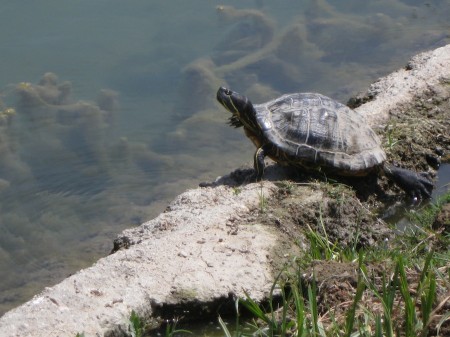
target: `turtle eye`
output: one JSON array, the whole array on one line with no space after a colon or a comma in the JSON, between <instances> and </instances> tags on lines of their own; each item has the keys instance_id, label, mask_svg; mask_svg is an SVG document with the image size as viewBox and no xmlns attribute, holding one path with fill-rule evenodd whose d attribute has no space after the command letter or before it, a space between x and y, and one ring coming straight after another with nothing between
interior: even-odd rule
<instances>
[{"instance_id":1,"label":"turtle eye","mask_svg":"<svg viewBox=\"0 0 450 337\"><path fill-rule=\"evenodd\" d=\"M227 89L225 89L225 93L227 96L231 96L232 92L231 90Z\"/></svg>"}]
</instances>

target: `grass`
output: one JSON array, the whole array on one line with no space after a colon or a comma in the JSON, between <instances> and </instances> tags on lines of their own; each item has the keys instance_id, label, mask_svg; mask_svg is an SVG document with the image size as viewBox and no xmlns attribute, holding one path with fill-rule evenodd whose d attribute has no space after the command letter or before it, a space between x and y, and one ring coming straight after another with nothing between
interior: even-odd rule
<instances>
[{"instance_id":1,"label":"grass","mask_svg":"<svg viewBox=\"0 0 450 337\"><path fill-rule=\"evenodd\" d=\"M264 193L264 186L262 182L260 182L259 202L260 212L260 213L264 213L266 209L267 205L267 199Z\"/></svg>"},{"instance_id":2,"label":"grass","mask_svg":"<svg viewBox=\"0 0 450 337\"><path fill-rule=\"evenodd\" d=\"M267 305L263 305L255 301L247 294L237 302L237 312L243 309L250 313L253 319L241 325L232 333L221 323L225 336L229 337L260 336L272 337L276 336L317 337L337 336L338 337L380 336L401 337L422 337L448 334L450 330L450 312L444 310L450 300L450 240L448 235L433 231L432 224L442 205L450 201L449 193L433 204L428 205L419 212L411 212L410 217L419 230L404 233L398 237L393 249L389 250L382 246L357 251L356 246L341 249L338 244L329 241L323 221L320 233L309 228L308 235L310 246L308 254L313 260L332 261L339 263L357 263L355 282L349 289L346 302L326 304L321 293L324 281L319 286L314 278L310 279L304 277L304 263L297 264L298 272L293 275L285 271L274 280ZM252 333L244 332L249 325L252 329ZM376 265L386 266L374 272Z\"/></svg>"},{"instance_id":3,"label":"grass","mask_svg":"<svg viewBox=\"0 0 450 337\"><path fill-rule=\"evenodd\" d=\"M319 211L319 230L315 231L309 226L306 234L310 244L304 258L296 258L277 275L270 290L267 303L262 304L252 299L249 293L235 301L236 321L232 332L219 316L218 321L224 336L229 337L370 337L414 337L441 336L450 334L450 251L450 236L439 229L433 231L433 223L442 206L450 201L450 193L418 211L410 211L409 216L414 225L412 229L401 234L391 243L389 250L385 245L357 249L358 234L355 235L355 244L344 248L329 239L323 219ZM320 280L311 275L310 266L318 262L352 265L354 274L350 281L337 275ZM148 335L143 319L132 310L129 320L126 336L141 337ZM178 320L166 324L162 336L173 337L190 331L177 329ZM260 211L265 212L266 201L261 187L260 196ZM251 318L242 320L242 312L249 314ZM340 297L338 301L328 300L334 295ZM76 337L84 337L83 333Z\"/></svg>"},{"instance_id":4,"label":"grass","mask_svg":"<svg viewBox=\"0 0 450 337\"><path fill-rule=\"evenodd\" d=\"M427 256L417 284L408 277L410 270L406 267L403 257L398 256L395 266L395 271L392 276L384 275L380 284L376 284L365 271L364 254L360 254L358 260L359 266L358 278L353 299L346 312L339 314L332 314L332 307L325 314L319 310L318 285L313 281L307 284L299 277L287 285L275 282L270 293L269 306L267 311L247 294L245 298L239 300L239 304L252 314L254 320L245 324L252 326L252 334L241 332L245 329L238 330L232 335L221 321L221 325L226 337L251 336L295 336L299 337L320 336L341 336L345 337L368 336L387 336L404 337L428 336L432 325L439 329L445 321L449 319L450 314L439 315L436 310L440 306L436 301L436 288L442 277L432 265L434 253L430 252ZM281 291L281 304L278 308L273 306L273 291L276 287ZM332 317L325 320L325 316Z\"/></svg>"},{"instance_id":5,"label":"grass","mask_svg":"<svg viewBox=\"0 0 450 337\"><path fill-rule=\"evenodd\" d=\"M145 319L139 316L133 309L129 317L127 325L127 331L120 331L120 336L133 337L139 337L152 336L149 334L151 329L147 327ZM190 334L190 331L183 329L178 329L177 326L178 321L179 320L175 319L170 322L166 322L166 326L164 331L164 335L158 333L158 336L170 337L174 337L181 333L184 334ZM83 333L77 333L75 337L88 337Z\"/></svg>"},{"instance_id":6,"label":"grass","mask_svg":"<svg viewBox=\"0 0 450 337\"><path fill-rule=\"evenodd\" d=\"M393 124L389 124L386 129L386 147L391 150L399 141L399 140L395 138L396 130L397 132L397 127L395 123Z\"/></svg>"}]
</instances>

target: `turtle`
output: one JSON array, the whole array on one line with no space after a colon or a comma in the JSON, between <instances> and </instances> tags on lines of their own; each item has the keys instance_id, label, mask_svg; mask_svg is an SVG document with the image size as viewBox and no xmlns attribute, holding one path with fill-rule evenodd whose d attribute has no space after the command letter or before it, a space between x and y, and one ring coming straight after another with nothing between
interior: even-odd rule
<instances>
[{"instance_id":1,"label":"turtle","mask_svg":"<svg viewBox=\"0 0 450 337\"><path fill-rule=\"evenodd\" d=\"M228 123L235 128L243 127L245 133L255 146L253 180L260 181L263 176L266 156L278 163L309 171L313 170L340 176L365 176L372 172L383 173L415 200L430 197L433 189L433 183L427 171L420 173L393 165L387 162L387 156L381 145L381 141L362 115L337 101L318 93L298 93L286 94L262 104L254 104L245 96L221 86L217 92L217 101L232 114Z\"/></svg>"}]
</instances>

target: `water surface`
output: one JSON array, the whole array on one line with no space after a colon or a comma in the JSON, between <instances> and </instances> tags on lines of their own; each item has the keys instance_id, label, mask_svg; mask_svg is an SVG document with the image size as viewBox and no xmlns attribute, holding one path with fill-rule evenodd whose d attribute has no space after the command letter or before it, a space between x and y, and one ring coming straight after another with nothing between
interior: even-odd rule
<instances>
[{"instance_id":1,"label":"water surface","mask_svg":"<svg viewBox=\"0 0 450 337\"><path fill-rule=\"evenodd\" d=\"M257 103L270 99L281 93L299 91L317 91L343 101L365 88L374 80L405 64L409 57L419 52L449 43L450 4L446 1L408 1L352 0L339 1L339 7L322 0L300 1L228 1L224 3L195 0L152 1L84 0L68 2L42 0L38 1L5 1L0 10L1 59L0 170L0 314L30 298L45 287L53 284L109 252L115 235L125 228L138 224L158 214L170 199L187 188L196 187L200 181L211 180L251 161L253 147L243 135L225 125L227 115L215 102L215 92L220 85L227 85L248 95Z\"/></svg>"}]
</instances>

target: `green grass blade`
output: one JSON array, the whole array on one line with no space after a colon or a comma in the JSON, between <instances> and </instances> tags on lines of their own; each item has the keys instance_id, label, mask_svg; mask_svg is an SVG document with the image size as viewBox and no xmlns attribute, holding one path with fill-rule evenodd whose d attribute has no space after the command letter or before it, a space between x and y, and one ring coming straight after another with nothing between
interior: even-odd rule
<instances>
[{"instance_id":1,"label":"green grass blade","mask_svg":"<svg viewBox=\"0 0 450 337\"><path fill-rule=\"evenodd\" d=\"M416 337L414 330L415 326L415 309L414 304L409 291L409 288L403 261L403 257L399 256L397 263L397 267L399 278L399 286L400 292L404 301L405 309L405 337Z\"/></svg>"},{"instance_id":2,"label":"green grass blade","mask_svg":"<svg viewBox=\"0 0 450 337\"><path fill-rule=\"evenodd\" d=\"M434 256L434 252L432 250L427 256L425 260L424 266L421 273L420 278L420 284L422 284L423 283L428 272L430 267L431 262Z\"/></svg>"},{"instance_id":3,"label":"green grass blade","mask_svg":"<svg viewBox=\"0 0 450 337\"><path fill-rule=\"evenodd\" d=\"M422 335L426 336L428 332L428 326L430 321L430 317L432 312L433 305L436 298L436 278L434 273L430 273L428 277L428 287L423 291L423 295L421 297L421 302L422 324L423 328Z\"/></svg>"},{"instance_id":4,"label":"green grass blade","mask_svg":"<svg viewBox=\"0 0 450 337\"><path fill-rule=\"evenodd\" d=\"M138 316L134 310L132 310L129 320L130 321L130 325L129 329L131 330L131 335L134 337L141 337L143 334L143 323L139 316Z\"/></svg>"},{"instance_id":5,"label":"green grass blade","mask_svg":"<svg viewBox=\"0 0 450 337\"><path fill-rule=\"evenodd\" d=\"M394 306L396 290L398 286L398 271L396 270L393 277L392 281L388 280L384 274L383 277L383 295L382 293L384 311L383 318L385 333L387 337L392 337L394 334L394 323L392 319L393 306Z\"/></svg>"},{"instance_id":6,"label":"green grass blade","mask_svg":"<svg viewBox=\"0 0 450 337\"><path fill-rule=\"evenodd\" d=\"M292 295L292 291L287 297L285 291L283 287L281 288L282 300L282 307L281 328L281 336L285 336L287 331L291 325L289 322L288 318L288 314L289 304L291 301Z\"/></svg>"},{"instance_id":7,"label":"green grass blade","mask_svg":"<svg viewBox=\"0 0 450 337\"><path fill-rule=\"evenodd\" d=\"M357 288L353 303L346 316L346 326L345 330L346 330L345 336L350 337L352 333L354 325L355 318L357 306L361 299L366 286L363 280L362 271L362 267L363 257L362 252L359 255L359 268L358 277Z\"/></svg>"},{"instance_id":8,"label":"green grass blade","mask_svg":"<svg viewBox=\"0 0 450 337\"><path fill-rule=\"evenodd\" d=\"M437 336L441 336L440 331L442 325L450 319L450 312L447 312L446 314L442 316L439 322L436 327L437 331Z\"/></svg>"},{"instance_id":9,"label":"green grass blade","mask_svg":"<svg viewBox=\"0 0 450 337\"><path fill-rule=\"evenodd\" d=\"M374 337L383 337L383 331L381 317L380 315L376 315L375 320L375 332Z\"/></svg>"},{"instance_id":10,"label":"green grass blade","mask_svg":"<svg viewBox=\"0 0 450 337\"><path fill-rule=\"evenodd\" d=\"M304 300L302 295L300 295L299 288L301 289L301 287L299 286L294 286L292 290L293 292L294 301L296 314L297 334L297 337L303 337L305 333L305 309Z\"/></svg>"},{"instance_id":11,"label":"green grass blade","mask_svg":"<svg viewBox=\"0 0 450 337\"><path fill-rule=\"evenodd\" d=\"M248 294L249 293L245 292L246 298L247 299L240 299L240 303L248 310L249 310L254 317L263 321L267 324L271 325L272 324L271 320L267 317L264 311L260 308L259 304L254 301Z\"/></svg>"},{"instance_id":12,"label":"green grass blade","mask_svg":"<svg viewBox=\"0 0 450 337\"><path fill-rule=\"evenodd\" d=\"M366 286L361 277L358 277L358 283L356 287L356 293L351 307L348 311L347 313L347 317L345 319L345 332L346 330L345 336L348 337L352 334L353 328L355 321L356 309L358 306L359 301L361 301L362 296L366 287Z\"/></svg>"},{"instance_id":13,"label":"green grass blade","mask_svg":"<svg viewBox=\"0 0 450 337\"><path fill-rule=\"evenodd\" d=\"M226 337L232 337L232 336L225 323L219 315L218 319L220 327L221 325L222 330L224 333Z\"/></svg>"},{"instance_id":14,"label":"green grass blade","mask_svg":"<svg viewBox=\"0 0 450 337\"><path fill-rule=\"evenodd\" d=\"M316 336L320 335L318 321L318 315L316 291L316 284L314 280L312 283L313 284L308 286L308 294L309 310L311 317L311 322L313 330L313 335L317 335Z\"/></svg>"}]
</instances>

